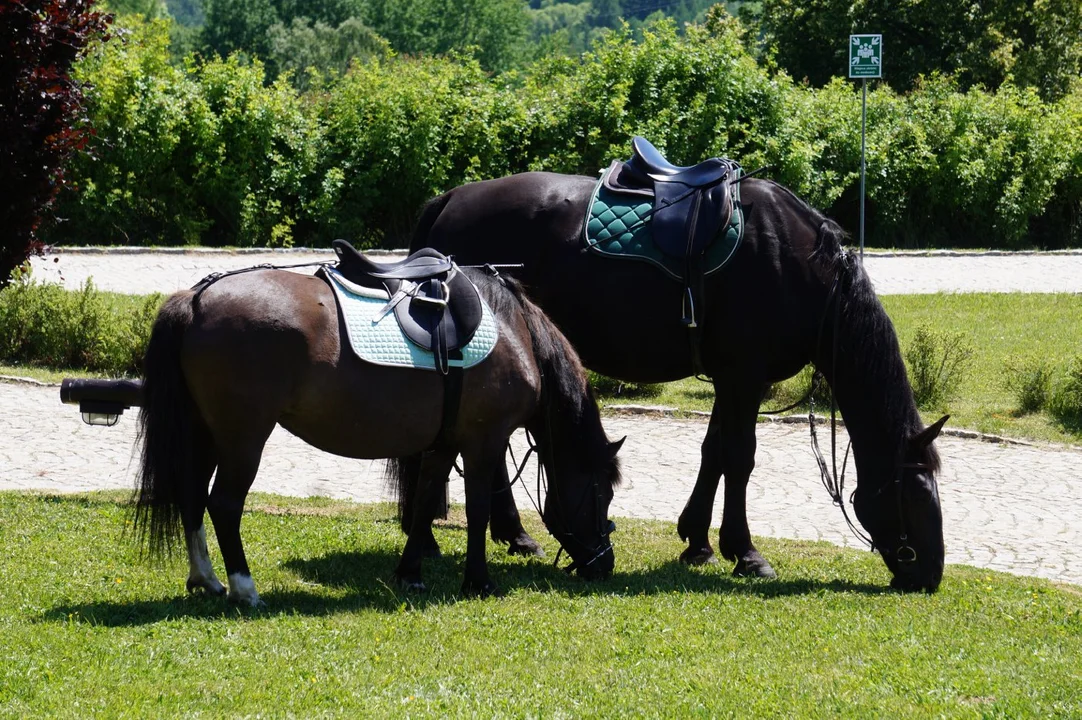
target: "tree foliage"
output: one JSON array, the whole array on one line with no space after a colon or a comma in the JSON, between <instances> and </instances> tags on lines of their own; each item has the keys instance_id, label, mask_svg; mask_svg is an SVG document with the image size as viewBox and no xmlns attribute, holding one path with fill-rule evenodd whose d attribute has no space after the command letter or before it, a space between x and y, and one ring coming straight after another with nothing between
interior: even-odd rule
<instances>
[{"instance_id":1,"label":"tree foliage","mask_svg":"<svg viewBox=\"0 0 1082 720\"><path fill-rule=\"evenodd\" d=\"M5 228L0 238L0 287L8 282L11 272L41 247L35 236L45 210L51 205L59 187L65 182L65 162L86 143L88 132L83 102L83 88L71 78L71 69L93 37L106 31L106 19L91 9L94 0L7 0L0 5L0 198L0 227Z\"/></svg>"},{"instance_id":2,"label":"tree foliage","mask_svg":"<svg viewBox=\"0 0 1082 720\"><path fill-rule=\"evenodd\" d=\"M978 85L994 90L1010 78L1020 85L1036 87L1045 99L1055 99L1067 93L1071 80L1082 74L1082 4L1075 0L997 0L979 3L939 0L763 0L758 18L765 47L792 76L822 87L833 77L846 75L847 50L846 41L849 33L880 33L884 35L884 77L895 90L908 91L917 86L919 77L938 73L955 75L963 90Z\"/></svg>"},{"instance_id":3,"label":"tree foliage","mask_svg":"<svg viewBox=\"0 0 1082 720\"><path fill-rule=\"evenodd\" d=\"M815 89L757 64L742 24L719 9L682 32L669 20L642 27L640 38L628 24L604 35L580 58L548 56L519 73L491 76L475 56L387 56L356 63L340 77L328 77L305 95L281 81L265 86L262 66L237 57L170 66L167 26L161 22L133 25L124 44L113 41L80 69L94 85L95 161L82 158L72 167L79 189L64 191L60 211L72 220L53 229L49 238L65 242L142 244L325 245L338 236L369 246L401 246L423 201L463 182L537 169L593 175L613 159L628 156L631 135L647 135L676 163L691 163L711 155L729 155L751 169L770 165L769 175L852 229L856 226L860 160L860 90L841 78ZM1034 89L1007 84L995 91L960 88L956 79L933 75L905 95L879 85L868 94L867 236L869 246L1082 247L1082 82L1054 102L1043 101Z\"/></svg>"}]
</instances>

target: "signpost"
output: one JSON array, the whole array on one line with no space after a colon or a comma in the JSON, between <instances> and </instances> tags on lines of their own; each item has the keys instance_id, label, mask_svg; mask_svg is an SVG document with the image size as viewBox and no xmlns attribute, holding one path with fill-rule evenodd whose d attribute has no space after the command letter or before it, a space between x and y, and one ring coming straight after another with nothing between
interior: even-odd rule
<instances>
[{"instance_id":1,"label":"signpost","mask_svg":"<svg viewBox=\"0 0 1082 720\"><path fill-rule=\"evenodd\" d=\"M860 255L863 261L864 240L866 149L866 112L867 78L882 78L882 36L878 34L867 34L865 35L850 35L849 48L849 78L861 78L862 84L861 164L859 225Z\"/></svg>"}]
</instances>

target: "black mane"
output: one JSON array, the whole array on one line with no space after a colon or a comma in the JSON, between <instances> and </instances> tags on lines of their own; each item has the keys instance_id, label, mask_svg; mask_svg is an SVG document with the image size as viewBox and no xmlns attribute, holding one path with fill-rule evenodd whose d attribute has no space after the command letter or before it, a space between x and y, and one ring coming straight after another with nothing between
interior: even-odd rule
<instances>
[{"instance_id":1,"label":"black mane","mask_svg":"<svg viewBox=\"0 0 1082 720\"><path fill-rule=\"evenodd\" d=\"M831 381L842 387L839 402L844 414L857 419L850 431L860 433L859 423L878 423L882 425L880 437L909 438L923 430L924 426L915 403L904 360L893 324L879 299L858 255L842 245L846 235L839 225L808 206L820 222L817 245L811 261L821 263L831 277L836 278L837 286L832 302L838 305L837 339L833 339L834 313L829 307L825 318L824 341L837 348L837 359L825 348L820 352L837 366L838 378ZM941 460L933 445L928 445L923 461L935 471L939 470ZM895 462L896 446L871 449Z\"/></svg>"},{"instance_id":2,"label":"black mane","mask_svg":"<svg viewBox=\"0 0 1082 720\"><path fill-rule=\"evenodd\" d=\"M577 354L567 340L540 308L528 298L521 283L507 276L495 277L478 269L466 268L465 272L475 284L495 314L503 318L514 311L522 313L531 332L534 354L542 372L542 386L541 397L542 415L531 429L544 446L550 440L559 446L561 452L570 450L576 453L578 461L591 470L609 470L608 477L614 487L620 483L619 461L613 459L611 468L603 467L609 459L608 449L610 441L603 429L595 396Z\"/></svg>"}]
</instances>

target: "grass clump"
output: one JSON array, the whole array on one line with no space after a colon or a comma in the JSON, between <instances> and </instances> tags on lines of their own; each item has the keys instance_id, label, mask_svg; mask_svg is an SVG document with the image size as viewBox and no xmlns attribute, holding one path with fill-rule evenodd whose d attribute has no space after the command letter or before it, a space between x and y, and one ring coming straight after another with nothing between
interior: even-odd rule
<instances>
[{"instance_id":1,"label":"grass clump","mask_svg":"<svg viewBox=\"0 0 1082 720\"><path fill-rule=\"evenodd\" d=\"M1055 385L1049 399L1049 410L1056 419L1065 426L1075 431L1082 431L1082 355L1075 355L1068 364L1065 372Z\"/></svg>"},{"instance_id":2,"label":"grass clump","mask_svg":"<svg viewBox=\"0 0 1082 720\"><path fill-rule=\"evenodd\" d=\"M135 375L139 373L153 321L163 300L163 295L129 296L99 291L89 279L76 291L67 291L56 285L33 283L27 273L17 273L12 282L0 292L0 363L7 364L79 369L115 375Z\"/></svg>"},{"instance_id":3,"label":"grass clump","mask_svg":"<svg viewBox=\"0 0 1082 720\"><path fill-rule=\"evenodd\" d=\"M909 377L917 406L922 409L938 409L956 393L961 384L963 376L973 357L974 351L971 339L964 333L935 330L930 325L919 325L905 353L905 357L909 370Z\"/></svg>"},{"instance_id":4,"label":"grass clump","mask_svg":"<svg viewBox=\"0 0 1082 720\"><path fill-rule=\"evenodd\" d=\"M1019 413L1024 414L1039 412L1046 407L1054 373L1054 368L1046 359L1038 357L1019 357L1011 356L1004 362L1004 387L1014 395Z\"/></svg>"}]
</instances>

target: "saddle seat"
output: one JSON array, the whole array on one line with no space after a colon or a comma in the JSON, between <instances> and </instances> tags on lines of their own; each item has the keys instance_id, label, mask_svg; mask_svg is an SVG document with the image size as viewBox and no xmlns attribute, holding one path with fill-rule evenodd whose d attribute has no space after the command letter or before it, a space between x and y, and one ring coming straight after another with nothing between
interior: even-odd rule
<instances>
[{"instance_id":1,"label":"saddle seat","mask_svg":"<svg viewBox=\"0 0 1082 720\"><path fill-rule=\"evenodd\" d=\"M652 198L653 208L650 214L654 242L662 253L694 264L715 240L720 229L728 226L733 212L731 179L739 176L740 168L735 162L722 158L711 158L689 168L670 164L646 138L635 136L632 141L633 156L625 162L615 161L603 180L612 192Z\"/></svg>"},{"instance_id":2,"label":"saddle seat","mask_svg":"<svg viewBox=\"0 0 1082 720\"><path fill-rule=\"evenodd\" d=\"M694 188L719 182L731 171L731 164L720 158L710 158L692 166L678 166L669 162L652 143L639 135L632 138L633 156L628 162L634 169L656 181L665 182L677 182Z\"/></svg>"},{"instance_id":3,"label":"saddle seat","mask_svg":"<svg viewBox=\"0 0 1082 720\"><path fill-rule=\"evenodd\" d=\"M364 287L385 289L390 299L380 315L393 311L402 331L411 342L434 354L437 368L447 375L449 358L461 359L461 349L470 342L482 321L483 307L477 288L450 258L431 248L420 249L401 261L389 263L377 263L366 257L345 240L338 239L331 243L338 260L337 270L348 280Z\"/></svg>"}]
</instances>

